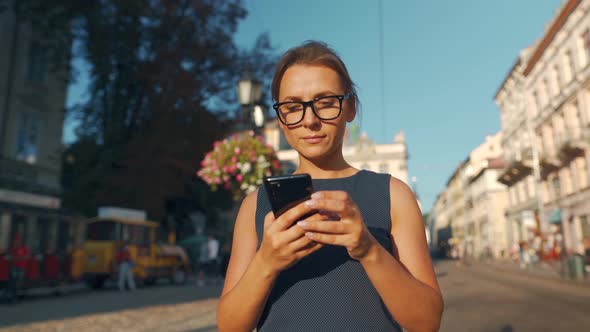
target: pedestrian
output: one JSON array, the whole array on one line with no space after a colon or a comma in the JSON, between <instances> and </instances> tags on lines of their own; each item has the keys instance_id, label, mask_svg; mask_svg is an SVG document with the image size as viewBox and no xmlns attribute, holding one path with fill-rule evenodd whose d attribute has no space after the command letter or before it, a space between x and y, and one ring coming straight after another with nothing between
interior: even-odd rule
<instances>
[{"instance_id":1,"label":"pedestrian","mask_svg":"<svg viewBox=\"0 0 590 332\"><path fill-rule=\"evenodd\" d=\"M218 276L219 268L218 270L219 260L219 242L213 235L209 235L201 250L200 260L201 262L199 271L198 282L198 286L204 286L206 282L207 276L215 280Z\"/></svg>"},{"instance_id":2,"label":"pedestrian","mask_svg":"<svg viewBox=\"0 0 590 332\"><path fill-rule=\"evenodd\" d=\"M277 218L271 212L266 192L262 187L247 196L243 201L236 220L230 261L217 313L218 330L223 331L326 331L400 331L404 328L413 331L435 331L439 328L443 307L443 302L428 250L421 214L415 196L406 184L390 175L355 169L344 160L342 147L346 124L354 120L360 106L354 85L343 62L335 52L322 42L309 41L286 52L277 63L272 85L272 96L280 127L289 144L298 152L299 163L295 173L307 173L311 175L315 192L311 199L295 206ZM299 218L309 213L315 213L303 220Z\"/></svg>"},{"instance_id":3,"label":"pedestrian","mask_svg":"<svg viewBox=\"0 0 590 332\"><path fill-rule=\"evenodd\" d=\"M30 250L22 240L21 234L16 233L13 238L10 254L12 262L11 263L9 279L9 299L12 300L16 298L18 294L18 292L23 286L27 264L31 256Z\"/></svg>"},{"instance_id":4,"label":"pedestrian","mask_svg":"<svg viewBox=\"0 0 590 332\"><path fill-rule=\"evenodd\" d=\"M584 263L585 269L588 274L590 274L590 235L588 235L583 239L584 255Z\"/></svg>"},{"instance_id":5,"label":"pedestrian","mask_svg":"<svg viewBox=\"0 0 590 332\"><path fill-rule=\"evenodd\" d=\"M127 245L124 245L118 253L117 252L116 258L118 270L118 287L120 291L125 291L125 283L127 283L128 288L133 291L137 288L136 287L132 270L134 266L134 261L133 261Z\"/></svg>"}]
</instances>

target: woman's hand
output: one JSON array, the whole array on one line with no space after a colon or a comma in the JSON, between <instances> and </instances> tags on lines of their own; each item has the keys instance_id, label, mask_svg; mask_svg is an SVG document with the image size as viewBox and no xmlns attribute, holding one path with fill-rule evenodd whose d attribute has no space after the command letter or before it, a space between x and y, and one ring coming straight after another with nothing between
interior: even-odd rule
<instances>
[{"instance_id":1,"label":"woman's hand","mask_svg":"<svg viewBox=\"0 0 590 332\"><path fill-rule=\"evenodd\" d=\"M307 220L298 222L297 225L304 229L306 237L318 243L342 246L346 248L351 258L359 261L368 256L372 249L376 248L377 243L364 224L359 208L345 191L322 191L314 193L311 197L312 199L304 203L310 208L316 209L322 211L322 214L335 215L331 220L337 219L329 222L323 221Z\"/></svg>"},{"instance_id":2,"label":"woman's hand","mask_svg":"<svg viewBox=\"0 0 590 332\"><path fill-rule=\"evenodd\" d=\"M314 242L312 238L305 236L305 230L294 224L305 215L315 210L304 203L301 203L282 214L279 218L275 219L272 211L266 215L264 221L264 231L261 246L258 252L261 256L262 260L269 268L272 275L276 275L294 264L305 257L321 248L322 244ZM303 221L308 222L320 222L329 218L324 215L315 213Z\"/></svg>"}]
</instances>

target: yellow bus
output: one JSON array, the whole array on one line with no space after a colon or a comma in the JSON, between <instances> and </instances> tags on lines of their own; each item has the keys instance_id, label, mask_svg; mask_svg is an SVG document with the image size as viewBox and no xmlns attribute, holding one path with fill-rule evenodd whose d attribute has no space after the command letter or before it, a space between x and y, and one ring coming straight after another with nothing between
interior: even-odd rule
<instances>
[{"instance_id":1,"label":"yellow bus","mask_svg":"<svg viewBox=\"0 0 590 332\"><path fill-rule=\"evenodd\" d=\"M82 269L82 277L92 288L101 288L108 279L117 280L117 268L116 255L126 244L134 264L133 275L138 284L152 284L159 278L166 278L175 284L182 284L186 282L187 276L190 271L190 262L184 249L174 244L173 237L169 237L171 243L164 244L156 243L156 231L159 224L153 221L133 220L110 217L98 217L90 220L87 225L87 234L83 248L85 258Z\"/></svg>"}]
</instances>

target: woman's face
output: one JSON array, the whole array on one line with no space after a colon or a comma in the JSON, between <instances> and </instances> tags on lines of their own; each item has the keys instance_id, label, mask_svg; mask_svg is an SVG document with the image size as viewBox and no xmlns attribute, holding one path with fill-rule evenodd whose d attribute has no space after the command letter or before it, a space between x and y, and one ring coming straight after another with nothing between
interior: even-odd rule
<instances>
[{"instance_id":1,"label":"woman's face","mask_svg":"<svg viewBox=\"0 0 590 332\"><path fill-rule=\"evenodd\" d=\"M337 118L330 120L320 120L313 112L311 107L307 107L302 121L294 125L287 126L279 121L280 125L289 144L305 158L309 160L316 160L332 155L341 149L346 123L353 121L355 116L354 99L349 99L342 102L342 112ZM343 95L348 91L344 90L337 72L327 67L319 65L293 65L286 70L282 78L280 85L278 102L295 101L310 101L318 97L334 95Z\"/></svg>"}]
</instances>

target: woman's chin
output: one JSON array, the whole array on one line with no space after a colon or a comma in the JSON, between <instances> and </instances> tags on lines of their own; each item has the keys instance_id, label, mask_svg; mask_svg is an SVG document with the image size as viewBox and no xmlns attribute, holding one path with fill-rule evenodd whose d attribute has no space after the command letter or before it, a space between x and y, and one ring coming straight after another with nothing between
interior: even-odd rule
<instances>
[{"instance_id":1,"label":"woman's chin","mask_svg":"<svg viewBox=\"0 0 590 332\"><path fill-rule=\"evenodd\" d=\"M315 147L307 147L299 152L305 159L312 161L319 161L323 160L327 158L329 154L327 149L323 148L325 147L313 146Z\"/></svg>"}]
</instances>

